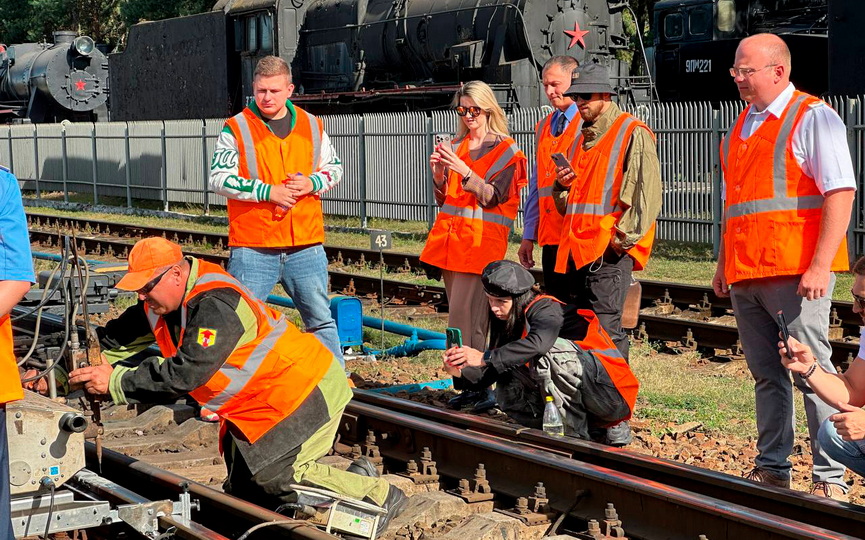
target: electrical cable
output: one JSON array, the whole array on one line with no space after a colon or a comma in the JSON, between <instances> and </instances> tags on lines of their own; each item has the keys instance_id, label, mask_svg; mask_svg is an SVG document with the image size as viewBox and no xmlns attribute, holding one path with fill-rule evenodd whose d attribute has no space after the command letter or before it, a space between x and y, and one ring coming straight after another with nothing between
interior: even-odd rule
<instances>
[{"instance_id":1,"label":"electrical cable","mask_svg":"<svg viewBox=\"0 0 865 540\"><path fill-rule=\"evenodd\" d=\"M252 527L242 534L237 540L245 540L254 532L262 528L275 525L288 525L297 524L297 520L283 520L281 521L276 521L258 524Z\"/></svg>"},{"instance_id":2,"label":"electrical cable","mask_svg":"<svg viewBox=\"0 0 865 540\"><path fill-rule=\"evenodd\" d=\"M33 310L18 317L15 317L11 320L15 320L26 315L33 314L31 313L38 308L38 312L33 333L33 339L30 348L26 354L17 364L18 368L30 359L36 348L39 336L42 318L43 310L46 300L52 296L58 287L54 287L50 294L48 288L44 289L39 304ZM48 279L49 284L53 279L59 268L64 267L64 273L61 273L61 277L57 282L58 286L61 282L65 273L65 256L63 260L54 267Z\"/></svg>"},{"instance_id":3,"label":"electrical cable","mask_svg":"<svg viewBox=\"0 0 865 540\"><path fill-rule=\"evenodd\" d=\"M45 530L43 538L47 540L49 536L49 534L51 523L51 518L53 517L54 505L55 488L55 484L49 477L45 477L41 480L43 485L48 485L50 490L50 499L49 506L46 523Z\"/></svg>"},{"instance_id":4,"label":"electrical cable","mask_svg":"<svg viewBox=\"0 0 865 540\"><path fill-rule=\"evenodd\" d=\"M61 271L60 273L61 277L59 280L53 283L49 294L40 301L37 305L32 307L27 311L21 314L11 317L12 322L28 316L45 305L49 299L53 297L54 293L59 289L62 284L63 277L65 276L68 253L68 239L64 244L64 248L61 257L60 267ZM48 282L52 283L53 276L57 267L56 267L49 278Z\"/></svg>"}]
</instances>

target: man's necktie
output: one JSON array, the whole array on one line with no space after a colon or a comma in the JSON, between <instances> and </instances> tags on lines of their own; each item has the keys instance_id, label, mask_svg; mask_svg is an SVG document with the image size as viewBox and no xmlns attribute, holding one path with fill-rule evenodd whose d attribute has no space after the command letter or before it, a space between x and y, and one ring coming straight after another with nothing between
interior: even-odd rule
<instances>
[{"instance_id":1,"label":"man's necktie","mask_svg":"<svg viewBox=\"0 0 865 540\"><path fill-rule=\"evenodd\" d=\"M558 136L563 133L565 127L565 123L566 119L565 114L561 113L558 116L558 117L553 135Z\"/></svg>"}]
</instances>

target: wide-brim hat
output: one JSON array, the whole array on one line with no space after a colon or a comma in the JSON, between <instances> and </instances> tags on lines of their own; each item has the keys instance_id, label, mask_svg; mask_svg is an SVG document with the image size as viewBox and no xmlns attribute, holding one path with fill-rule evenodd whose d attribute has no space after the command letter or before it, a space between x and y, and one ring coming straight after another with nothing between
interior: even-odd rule
<instances>
[{"instance_id":1,"label":"wide-brim hat","mask_svg":"<svg viewBox=\"0 0 865 540\"><path fill-rule=\"evenodd\" d=\"M178 263L184 258L179 245L161 237L151 237L138 241L130 252L128 258L128 273L114 286L119 289L130 291L138 291L154 278L165 268Z\"/></svg>"},{"instance_id":2,"label":"wide-brim hat","mask_svg":"<svg viewBox=\"0 0 865 540\"><path fill-rule=\"evenodd\" d=\"M610 80L608 68L596 63L591 62L580 66L572 73L571 85L564 94L567 97L577 94L602 93L610 94L614 93Z\"/></svg>"},{"instance_id":3,"label":"wide-brim hat","mask_svg":"<svg viewBox=\"0 0 865 540\"><path fill-rule=\"evenodd\" d=\"M489 263L482 272L481 279L485 292L491 296L502 297L518 296L528 291L534 285L535 281L531 273L514 261L502 260Z\"/></svg>"}]
</instances>

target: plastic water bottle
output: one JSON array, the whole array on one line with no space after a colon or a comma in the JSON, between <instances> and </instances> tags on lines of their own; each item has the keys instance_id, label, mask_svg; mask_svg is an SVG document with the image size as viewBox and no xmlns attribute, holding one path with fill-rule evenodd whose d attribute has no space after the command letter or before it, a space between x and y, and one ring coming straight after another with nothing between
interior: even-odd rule
<instances>
[{"instance_id":1,"label":"plastic water bottle","mask_svg":"<svg viewBox=\"0 0 865 540\"><path fill-rule=\"evenodd\" d=\"M547 396L545 406L543 417L543 431L550 435L560 437L564 436L564 428L562 419L558 409L555 404L552 396Z\"/></svg>"}]
</instances>

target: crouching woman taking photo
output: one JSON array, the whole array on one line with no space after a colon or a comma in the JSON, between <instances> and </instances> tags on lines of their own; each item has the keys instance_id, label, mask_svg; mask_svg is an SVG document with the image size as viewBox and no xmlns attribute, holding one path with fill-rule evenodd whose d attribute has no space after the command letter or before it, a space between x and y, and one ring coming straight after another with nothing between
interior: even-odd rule
<instances>
[{"instance_id":1,"label":"crouching woman taking photo","mask_svg":"<svg viewBox=\"0 0 865 540\"><path fill-rule=\"evenodd\" d=\"M514 420L527 427L541 428L546 396L551 396L563 420L565 435L590 440L590 431L599 433L599 442L603 442L604 428L630 418L634 409L638 387L637 380L609 336L600 325L594 312L566 307L553 297L541 295L533 289L534 279L521 265L511 261L497 261L485 266L482 275L482 282L491 310L489 350L481 351L468 347L452 347L444 353L444 367L454 378L462 378L463 386L482 389L495 382L498 406Z\"/></svg>"}]
</instances>

